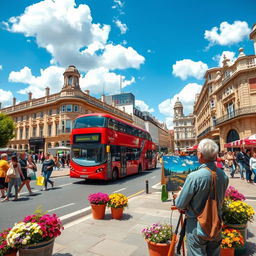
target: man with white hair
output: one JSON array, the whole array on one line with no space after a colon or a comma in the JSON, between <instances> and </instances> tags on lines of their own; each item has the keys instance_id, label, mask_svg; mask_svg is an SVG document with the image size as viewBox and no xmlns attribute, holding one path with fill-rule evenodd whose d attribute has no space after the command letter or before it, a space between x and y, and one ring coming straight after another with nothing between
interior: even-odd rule
<instances>
[{"instance_id":1,"label":"man with white hair","mask_svg":"<svg viewBox=\"0 0 256 256\"><path fill-rule=\"evenodd\" d=\"M225 194L228 184L228 178L224 171L216 167L215 162L219 149L217 144L213 140L207 139L203 139L198 146L197 153L198 159L201 165L197 171L193 172L188 175L183 187L176 200L176 207L181 210L186 210L187 221L186 232L188 256L219 256L220 254L221 232L217 235L215 239L210 241L205 239L205 235L196 217L201 213L205 206L209 196L212 178L211 170L216 173L216 179L217 203L219 216L222 216L222 206Z\"/></svg>"}]
</instances>

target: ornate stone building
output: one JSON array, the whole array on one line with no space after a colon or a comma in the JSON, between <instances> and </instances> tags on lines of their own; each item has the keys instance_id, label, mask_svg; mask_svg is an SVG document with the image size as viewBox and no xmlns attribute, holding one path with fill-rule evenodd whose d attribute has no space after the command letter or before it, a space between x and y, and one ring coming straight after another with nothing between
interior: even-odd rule
<instances>
[{"instance_id":1,"label":"ornate stone building","mask_svg":"<svg viewBox=\"0 0 256 256\"><path fill-rule=\"evenodd\" d=\"M183 151L190 147L192 147L195 143L194 121L194 115L192 114L187 115L189 116L185 116L183 113L183 106L181 102L180 103L179 98L177 98L177 100L174 106L174 116L173 120L174 128L174 150L176 151L183 150Z\"/></svg>"},{"instance_id":2,"label":"ornate stone building","mask_svg":"<svg viewBox=\"0 0 256 256\"><path fill-rule=\"evenodd\" d=\"M20 103L16 105L16 98L13 98L13 102L12 106L6 108L0 109L0 112L10 115L16 123L16 136L9 144L10 147L21 150L30 150L34 152L47 152L48 148L56 146L69 146L70 140L70 134L73 121L77 116L88 113L107 113L129 122L133 123L132 116L108 104L89 95L89 91L81 91L79 83L80 74L74 65L70 65L64 73L64 84L62 90L58 93L50 95L50 88L45 88L45 97L34 99L32 97L32 93L28 93L28 100Z\"/></svg>"},{"instance_id":3,"label":"ornate stone building","mask_svg":"<svg viewBox=\"0 0 256 256\"><path fill-rule=\"evenodd\" d=\"M249 136L256 133L256 56L254 55L246 55L243 48L240 48L238 57L234 63L230 63L228 59L224 58L222 67L209 69L205 75L205 81L202 89L195 103L194 110L194 114L196 117L195 124L197 139L199 141L204 138L211 138L220 144L220 149L224 150L224 144L229 142ZM255 53L256 55L256 25L254 25L250 37L254 42Z\"/></svg>"}]
</instances>

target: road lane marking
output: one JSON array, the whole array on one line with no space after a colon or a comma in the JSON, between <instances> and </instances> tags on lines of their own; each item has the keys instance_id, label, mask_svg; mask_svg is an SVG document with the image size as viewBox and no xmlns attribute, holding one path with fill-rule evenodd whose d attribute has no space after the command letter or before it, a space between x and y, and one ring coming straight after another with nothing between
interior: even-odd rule
<instances>
[{"instance_id":1,"label":"road lane marking","mask_svg":"<svg viewBox=\"0 0 256 256\"><path fill-rule=\"evenodd\" d=\"M159 189L160 188L161 190L161 185L160 187L161 182L158 183L152 186L153 189Z\"/></svg>"},{"instance_id":2,"label":"road lane marking","mask_svg":"<svg viewBox=\"0 0 256 256\"><path fill-rule=\"evenodd\" d=\"M47 211L50 212L61 209L68 207L75 204L76 203L72 203L65 205L49 210Z\"/></svg>"},{"instance_id":3,"label":"road lane marking","mask_svg":"<svg viewBox=\"0 0 256 256\"><path fill-rule=\"evenodd\" d=\"M61 216L60 219L62 221L72 217L76 215L78 215L82 213L90 210L91 208L91 206L84 208L74 212Z\"/></svg>"},{"instance_id":4,"label":"road lane marking","mask_svg":"<svg viewBox=\"0 0 256 256\"><path fill-rule=\"evenodd\" d=\"M153 177L150 178L153 179L157 176L153 176Z\"/></svg>"},{"instance_id":5,"label":"road lane marking","mask_svg":"<svg viewBox=\"0 0 256 256\"><path fill-rule=\"evenodd\" d=\"M142 190L138 192L131 195L127 197L128 199L140 194L146 191L144 190Z\"/></svg>"},{"instance_id":6,"label":"road lane marking","mask_svg":"<svg viewBox=\"0 0 256 256\"><path fill-rule=\"evenodd\" d=\"M117 190L112 193L116 193L124 190L127 188L123 188L118 190Z\"/></svg>"},{"instance_id":7,"label":"road lane marking","mask_svg":"<svg viewBox=\"0 0 256 256\"><path fill-rule=\"evenodd\" d=\"M66 183L68 184L63 184L56 187L56 188L61 187L63 187L68 186L74 184L72 183Z\"/></svg>"}]
</instances>

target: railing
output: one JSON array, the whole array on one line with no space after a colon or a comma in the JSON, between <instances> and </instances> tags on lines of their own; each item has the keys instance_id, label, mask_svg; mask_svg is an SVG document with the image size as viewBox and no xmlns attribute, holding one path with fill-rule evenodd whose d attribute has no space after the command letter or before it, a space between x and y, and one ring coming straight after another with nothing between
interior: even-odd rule
<instances>
[{"instance_id":1,"label":"railing","mask_svg":"<svg viewBox=\"0 0 256 256\"><path fill-rule=\"evenodd\" d=\"M252 58L246 61L246 63L242 63L240 61L240 63L238 62L235 67L234 67L232 71L230 70L229 74L223 78L222 83L224 83L232 78L233 74L234 75L241 70L247 70L245 69L255 68L256 66L256 58L254 57L252 57Z\"/></svg>"},{"instance_id":2,"label":"railing","mask_svg":"<svg viewBox=\"0 0 256 256\"><path fill-rule=\"evenodd\" d=\"M27 101L14 106L11 106L4 109L0 109L0 112L8 114L21 110L33 107L33 106L37 106L46 104L48 102L53 102L59 99L59 98L72 97L77 97L81 98L85 100L90 104L94 106L98 107L110 113L118 115L131 121L132 121L132 116L114 107L95 98L80 91L78 95L78 93L73 91L70 91L65 93L65 95L61 96L60 93L38 99L34 99L31 101Z\"/></svg>"},{"instance_id":3,"label":"railing","mask_svg":"<svg viewBox=\"0 0 256 256\"><path fill-rule=\"evenodd\" d=\"M212 129L211 125L210 127L207 128L196 137L199 138L205 135L211 131Z\"/></svg>"},{"instance_id":4,"label":"railing","mask_svg":"<svg viewBox=\"0 0 256 256\"><path fill-rule=\"evenodd\" d=\"M215 126L216 126L227 121L235 118L241 116L251 114L255 114L256 116L256 105L252 106L251 106L240 108L235 110L231 113L225 115L217 119L216 120Z\"/></svg>"}]
</instances>

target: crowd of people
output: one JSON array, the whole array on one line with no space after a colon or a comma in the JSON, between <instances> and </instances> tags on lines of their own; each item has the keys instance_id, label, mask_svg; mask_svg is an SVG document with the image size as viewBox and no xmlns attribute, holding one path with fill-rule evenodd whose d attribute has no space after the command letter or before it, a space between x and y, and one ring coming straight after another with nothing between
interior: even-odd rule
<instances>
[{"instance_id":1,"label":"crowd of people","mask_svg":"<svg viewBox=\"0 0 256 256\"><path fill-rule=\"evenodd\" d=\"M58 153L55 158L56 159L58 159L59 163L60 161L62 167L64 168L65 166L66 163L67 167L69 167L70 161L70 155L68 152L67 154L63 153ZM42 152L37 154L35 153L31 154L31 156L33 159L33 160L36 164L39 163L43 163L45 159L45 154Z\"/></svg>"},{"instance_id":2,"label":"crowd of people","mask_svg":"<svg viewBox=\"0 0 256 256\"><path fill-rule=\"evenodd\" d=\"M30 196L34 195L30 185L31 179L32 176L36 176L37 169L37 165L35 159L34 154L27 154L23 152L18 155L20 156L13 155L8 162L8 155L4 153L1 154L0 167L0 189L2 201L3 202L9 201L13 186L15 191L14 197L14 201L17 201L20 193L25 184ZM41 167L40 173L44 178L44 188L41 190L48 190L48 182L54 188L54 182L50 179L53 169L60 166L58 157L53 157L49 154L45 154L40 158L42 165L42 169Z\"/></svg>"},{"instance_id":3,"label":"crowd of people","mask_svg":"<svg viewBox=\"0 0 256 256\"><path fill-rule=\"evenodd\" d=\"M244 179L249 183L255 184L256 182L256 151L254 151L250 149L238 149L238 151L234 151L234 152L231 151L219 153L218 157L217 158L217 167L227 171L230 173L230 177L233 179L236 173L240 173L240 177L243 181Z\"/></svg>"}]
</instances>

